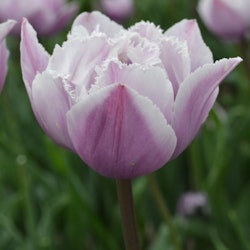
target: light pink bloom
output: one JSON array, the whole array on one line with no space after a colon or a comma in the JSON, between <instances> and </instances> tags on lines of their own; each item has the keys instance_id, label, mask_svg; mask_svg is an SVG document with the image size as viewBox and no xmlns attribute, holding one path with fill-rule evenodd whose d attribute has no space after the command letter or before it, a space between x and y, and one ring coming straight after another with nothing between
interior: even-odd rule
<instances>
[{"instance_id":1,"label":"light pink bloom","mask_svg":"<svg viewBox=\"0 0 250 250\"><path fill-rule=\"evenodd\" d=\"M164 33L160 28L149 22L139 22L127 30L98 12L80 14L74 22L67 40L61 46L56 45L52 55L48 54L37 40L36 34L27 20L23 21L21 44L21 62L23 78L36 118L46 133L57 143L78 153L82 160L99 173L112 178L131 178L152 172L160 168L171 159L177 157L188 145L193 139L207 116L215 101L218 91L218 85L241 60L240 58L223 59L214 63L209 49L202 40L196 21L192 20L183 20L172 27Z\"/></svg>"},{"instance_id":2,"label":"light pink bloom","mask_svg":"<svg viewBox=\"0 0 250 250\"><path fill-rule=\"evenodd\" d=\"M133 14L134 10L134 0L101 0L101 10L112 19L117 21L121 21L129 17Z\"/></svg>"},{"instance_id":3,"label":"light pink bloom","mask_svg":"<svg viewBox=\"0 0 250 250\"><path fill-rule=\"evenodd\" d=\"M15 24L15 21L13 20L9 20L5 22L0 24L0 91L1 93L4 83L7 72L7 63L9 55L9 53L6 46L6 42L5 39L8 34Z\"/></svg>"},{"instance_id":4,"label":"light pink bloom","mask_svg":"<svg viewBox=\"0 0 250 250\"><path fill-rule=\"evenodd\" d=\"M191 191L183 194L178 201L177 206L177 212L178 212L180 216L187 217L199 216L208 214L208 198L206 194L201 192L191 192Z\"/></svg>"},{"instance_id":5,"label":"light pink bloom","mask_svg":"<svg viewBox=\"0 0 250 250\"><path fill-rule=\"evenodd\" d=\"M228 40L239 40L248 35L250 30L250 17L249 13L250 5L250 0L200 0L198 7L198 11L200 16L208 28L214 33L223 39Z\"/></svg>"},{"instance_id":6,"label":"light pink bloom","mask_svg":"<svg viewBox=\"0 0 250 250\"><path fill-rule=\"evenodd\" d=\"M70 20L76 13L78 8L78 4L71 2L66 4L66 0L0 0L0 20L4 21L11 18L17 21L19 23L13 28L14 33L19 34L20 32L20 28L23 17L26 17L29 21L34 27L40 35L49 35L53 34L57 32L67 25Z\"/></svg>"}]
</instances>

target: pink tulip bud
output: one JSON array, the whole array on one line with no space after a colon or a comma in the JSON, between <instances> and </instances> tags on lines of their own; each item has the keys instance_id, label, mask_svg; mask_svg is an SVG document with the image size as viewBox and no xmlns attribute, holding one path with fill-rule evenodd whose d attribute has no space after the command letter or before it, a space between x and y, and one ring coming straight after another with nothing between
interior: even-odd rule
<instances>
[{"instance_id":1,"label":"pink tulip bud","mask_svg":"<svg viewBox=\"0 0 250 250\"><path fill-rule=\"evenodd\" d=\"M71 2L66 4L65 0L0 0L0 20L4 21L11 18L17 21L19 23L14 27L13 32L19 35L20 31L21 24L23 17L27 18L29 21L35 28L40 35L50 35L60 31L63 27L67 25L71 18L76 14L78 7L76 3Z\"/></svg>"},{"instance_id":2,"label":"pink tulip bud","mask_svg":"<svg viewBox=\"0 0 250 250\"><path fill-rule=\"evenodd\" d=\"M178 201L177 206L177 211L180 216L187 217L191 217L201 215L207 215L208 213L208 200L207 195L201 192L187 192L182 195Z\"/></svg>"},{"instance_id":3,"label":"pink tulip bud","mask_svg":"<svg viewBox=\"0 0 250 250\"><path fill-rule=\"evenodd\" d=\"M240 62L241 58L222 59L214 63L211 52L202 39L199 29L195 20L183 20L164 32L160 28L149 22L138 22L127 30L107 17L98 12L80 14L74 22L67 40L61 46L57 45L50 56L38 41L34 30L27 20L23 20L21 39L21 62L23 78L35 116L43 129L55 142L77 153L88 165L99 173L108 177L125 179L147 174L160 168L170 160L178 156L191 142L201 127L214 103L218 93L218 85Z\"/></svg>"},{"instance_id":4,"label":"pink tulip bud","mask_svg":"<svg viewBox=\"0 0 250 250\"><path fill-rule=\"evenodd\" d=\"M198 11L202 19L207 27L215 34L221 38L227 40L233 40L237 41L248 35L250 30L250 17L249 13L250 5L250 1L248 0L200 0L198 7Z\"/></svg>"}]
</instances>

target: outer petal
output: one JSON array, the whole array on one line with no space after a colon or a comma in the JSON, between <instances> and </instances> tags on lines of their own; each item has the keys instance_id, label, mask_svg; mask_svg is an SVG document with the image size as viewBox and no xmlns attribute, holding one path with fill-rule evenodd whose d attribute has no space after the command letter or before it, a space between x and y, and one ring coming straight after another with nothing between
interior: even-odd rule
<instances>
[{"instance_id":1,"label":"outer petal","mask_svg":"<svg viewBox=\"0 0 250 250\"><path fill-rule=\"evenodd\" d=\"M21 39L20 49L21 51L21 64L23 79L25 83L26 88L29 95L29 97L31 93L32 83L34 79L36 74L39 72L43 72L47 66L48 62L49 55L42 46L43 45L39 44L37 38L36 33L32 27L26 19L24 19L22 24Z\"/></svg>"},{"instance_id":2,"label":"outer petal","mask_svg":"<svg viewBox=\"0 0 250 250\"><path fill-rule=\"evenodd\" d=\"M180 40L187 41L187 43L191 60L191 71L193 71L200 66L201 66L207 63L213 63L213 59L212 54L210 50L204 42L201 36L201 34L198 26L196 21L194 20L186 20L184 19L167 30L165 34L168 36L175 36L179 38ZM196 52L199 51L199 53Z\"/></svg>"},{"instance_id":3,"label":"outer petal","mask_svg":"<svg viewBox=\"0 0 250 250\"><path fill-rule=\"evenodd\" d=\"M9 20L5 22L0 24L0 43L3 42L3 41L5 38L9 33L13 27L16 23L17 22L13 20Z\"/></svg>"},{"instance_id":4,"label":"outer petal","mask_svg":"<svg viewBox=\"0 0 250 250\"><path fill-rule=\"evenodd\" d=\"M230 59L223 59L218 61L214 64L208 64L198 69L185 80L179 89L176 97L174 111L174 115L172 125L176 133L177 137L177 146L174 153L173 158L179 155L187 146L193 139L207 116L214 103L218 90L217 88L219 84L236 66L242 60L239 58L234 58Z\"/></svg>"},{"instance_id":5,"label":"outer petal","mask_svg":"<svg viewBox=\"0 0 250 250\"><path fill-rule=\"evenodd\" d=\"M106 16L97 11L94 11L90 13L85 12L81 14L77 17L73 23L73 28L78 25L83 26L88 30L90 34L95 30L97 30L106 34L111 37L115 36L118 32L119 32L124 29L123 28L122 26L112 21Z\"/></svg>"},{"instance_id":6,"label":"outer petal","mask_svg":"<svg viewBox=\"0 0 250 250\"><path fill-rule=\"evenodd\" d=\"M235 1L210 0L203 0L199 2L198 11L205 24L206 24L211 31L225 39L230 39L234 40L240 38L243 34L247 27L248 23L245 16L248 16L249 20L249 10L248 5L244 3L249 1L243 1L239 0ZM244 14L245 10L247 10L247 15ZM240 4L246 7L245 8L240 6Z\"/></svg>"},{"instance_id":7,"label":"outer petal","mask_svg":"<svg viewBox=\"0 0 250 250\"><path fill-rule=\"evenodd\" d=\"M173 86L174 90L174 94L176 95L180 85L189 74L190 74L191 70L191 63L189 54L186 42L180 41L176 38L174 37L170 37L167 39L162 40L161 45L161 59L170 80Z\"/></svg>"},{"instance_id":8,"label":"outer petal","mask_svg":"<svg viewBox=\"0 0 250 250\"><path fill-rule=\"evenodd\" d=\"M80 102L69 111L67 115L68 119L68 125L70 136L77 152L83 160L91 167L101 174L113 178L127 179L150 173L160 168L168 161L171 156L176 144L176 138L173 130L167 123L159 109L153 105L148 98L140 96L128 87L120 84L115 84L102 89L90 95Z\"/></svg>"},{"instance_id":9,"label":"outer petal","mask_svg":"<svg viewBox=\"0 0 250 250\"><path fill-rule=\"evenodd\" d=\"M4 83L7 72L7 64L9 53L6 47L6 45L5 41L2 41L0 44L0 91L1 93Z\"/></svg>"},{"instance_id":10,"label":"outer petal","mask_svg":"<svg viewBox=\"0 0 250 250\"><path fill-rule=\"evenodd\" d=\"M8 20L7 22L0 24L0 92L1 92L3 87L5 78L7 73L7 62L9 54L8 50L7 49L5 40L4 40L7 35L15 24L15 21Z\"/></svg>"},{"instance_id":11,"label":"outer petal","mask_svg":"<svg viewBox=\"0 0 250 250\"><path fill-rule=\"evenodd\" d=\"M73 150L73 147L70 139L68 135L66 120L66 114L70 107L70 104L68 95L64 88L64 83L62 79L58 78L54 79L46 72L37 75L33 83L32 92L32 100L31 102L33 110L40 125L48 136L58 144L66 148Z\"/></svg>"},{"instance_id":12,"label":"outer petal","mask_svg":"<svg viewBox=\"0 0 250 250\"><path fill-rule=\"evenodd\" d=\"M171 83L167 78L164 70L158 67L153 67L149 66L147 67L133 64L129 65L110 62L107 69L103 73L102 77L97 80L97 87L99 85L104 86L115 83L119 83L128 86L136 91L141 95L149 98L161 111L164 115L167 120L170 121L172 113L174 98L173 89Z\"/></svg>"}]
</instances>

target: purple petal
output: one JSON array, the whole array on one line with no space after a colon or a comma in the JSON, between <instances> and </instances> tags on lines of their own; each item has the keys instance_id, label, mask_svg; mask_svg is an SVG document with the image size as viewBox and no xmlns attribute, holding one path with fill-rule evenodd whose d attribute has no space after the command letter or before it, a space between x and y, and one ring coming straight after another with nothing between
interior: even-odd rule
<instances>
[{"instance_id":1,"label":"purple petal","mask_svg":"<svg viewBox=\"0 0 250 250\"><path fill-rule=\"evenodd\" d=\"M29 95L30 96L32 85L32 83L35 77L38 72L43 72L45 69L48 63L49 54L47 53L41 44L39 44L35 30L32 27L26 19L24 19L22 24L21 39L20 49L21 51L21 65L23 77L27 91Z\"/></svg>"},{"instance_id":2,"label":"purple petal","mask_svg":"<svg viewBox=\"0 0 250 250\"><path fill-rule=\"evenodd\" d=\"M164 115L169 122L171 119L173 104L173 89L171 83L167 78L164 70L158 67L154 67L148 66L149 67L142 66L135 64L128 65L124 64L118 64L114 62L111 62L108 67L103 73L103 75L98 81L97 85L99 84L104 86L115 83L119 83L128 86L133 89L141 95L149 98L161 111Z\"/></svg>"},{"instance_id":3,"label":"purple petal","mask_svg":"<svg viewBox=\"0 0 250 250\"><path fill-rule=\"evenodd\" d=\"M85 27L89 32L90 34L94 31L96 30L106 34L111 37L115 36L116 34L122 30L123 30L123 27L115 22L110 20L107 16L104 15L97 11L94 11L90 13L85 12L79 15L75 20L72 27L73 28L76 26L81 25Z\"/></svg>"},{"instance_id":4,"label":"purple petal","mask_svg":"<svg viewBox=\"0 0 250 250\"><path fill-rule=\"evenodd\" d=\"M176 144L176 138L173 130L167 123L163 115L155 105L147 98L139 95L127 86L120 84L115 84L104 88L88 96L72 108L67 114L68 120L68 125L70 136L77 152L83 160L91 167L101 174L108 177L126 179L150 173L160 168L168 161L171 156Z\"/></svg>"},{"instance_id":5,"label":"purple petal","mask_svg":"<svg viewBox=\"0 0 250 250\"><path fill-rule=\"evenodd\" d=\"M161 59L170 80L173 86L175 96L180 86L180 85L189 74L190 74L191 70L191 64L188 50L187 45L185 42L180 42L177 38L173 37L170 37L167 39L162 40L161 45Z\"/></svg>"},{"instance_id":6,"label":"purple petal","mask_svg":"<svg viewBox=\"0 0 250 250\"><path fill-rule=\"evenodd\" d=\"M210 50L204 42L201 36L201 34L198 26L196 21L194 20L186 20L184 19L167 30L165 34L168 36L175 36L182 41L187 41L187 43L191 60L191 71L193 71L199 67L207 63L213 63L213 58L212 54ZM198 51L199 53L196 52Z\"/></svg>"},{"instance_id":7,"label":"purple petal","mask_svg":"<svg viewBox=\"0 0 250 250\"><path fill-rule=\"evenodd\" d=\"M62 79L58 78L53 79L47 72L41 73L43 74L38 74L33 83L32 92L32 100L31 102L33 110L40 125L48 136L54 141L58 144L66 148L73 150L73 147L70 139L68 135L66 120L66 114L70 107L70 103L68 95L64 87L64 83Z\"/></svg>"},{"instance_id":8,"label":"purple petal","mask_svg":"<svg viewBox=\"0 0 250 250\"><path fill-rule=\"evenodd\" d=\"M231 59L224 59L220 60L213 64L208 64L198 69L193 73L184 81L180 87L176 97L174 109L174 115L172 125L176 133L177 137L177 145L173 157L174 158L180 154L194 138L203 122L204 122L209 112L213 105L218 92L218 86L221 81L241 62L241 58L233 58Z\"/></svg>"}]
</instances>

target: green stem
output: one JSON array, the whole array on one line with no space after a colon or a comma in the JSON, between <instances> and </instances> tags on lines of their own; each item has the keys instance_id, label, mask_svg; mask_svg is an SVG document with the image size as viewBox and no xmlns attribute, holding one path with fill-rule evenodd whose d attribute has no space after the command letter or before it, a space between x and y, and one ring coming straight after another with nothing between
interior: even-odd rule
<instances>
[{"instance_id":1,"label":"green stem","mask_svg":"<svg viewBox=\"0 0 250 250\"><path fill-rule=\"evenodd\" d=\"M20 168L20 177L22 188L22 193L24 200L23 199L24 203L25 216L25 224L27 233L28 245L29 245L31 249L36 249L36 232L35 220L34 209L31 198L30 193L31 188L30 177L28 173L27 165L25 164L24 164L18 168Z\"/></svg>"},{"instance_id":2,"label":"green stem","mask_svg":"<svg viewBox=\"0 0 250 250\"><path fill-rule=\"evenodd\" d=\"M161 192L155 178L154 174L152 174L148 176L148 181L152 191L153 195L153 196L155 199L159 209L165 222L168 227L172 241L173 245L175 250L181 250L181 245L179 239L178 233L176 228L173 222L172 221L170 213L167 207Z\"/></svg>"},{"instance_id":3,"label":"green stem","mask_svg":"<svg viewBox=\"0 0 250 250\"><path fill-rule=\"evenodd\" d=\"M125 241L126 250L139 250L140 248L136 221L136 217L135 215L133 197L131 184L131 180L117 180L117 189L119 204L120 205L121 219L122 224L124 241Z\"/></svg>"},{"instance_id":4,"label":"green stem","mask_svg":"<svg viewBox=\"0 0 250 250\"><path fill-rule=\"evenodd\" d=\"M190 13L190 18L195 18L196 17L196 13L197 1L195 0L190 0L189 13L190 11L189 15Z\"/></svg>"},{"instance_id":5,"label":"green stem","mask_svg":"<svg viewBox=\"0 0 250 250\"><path fill-rule=\"evenodd\" d=\"M238 217L235 211L229 211L228 214L230 220L235 231L235 232L239 239L243 248L244 249L249 250L250 248L249 244L249 240L248 236L243 229L240 222Z\"/></svg>"}]
</instances>

